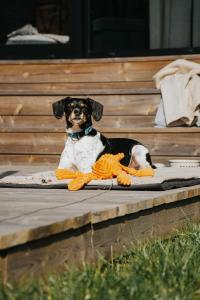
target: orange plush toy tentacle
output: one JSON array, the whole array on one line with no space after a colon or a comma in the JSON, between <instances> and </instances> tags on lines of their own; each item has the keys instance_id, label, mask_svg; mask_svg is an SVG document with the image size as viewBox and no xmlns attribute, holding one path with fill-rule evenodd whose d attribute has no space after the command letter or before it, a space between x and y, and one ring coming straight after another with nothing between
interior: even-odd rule
<instances>
[{"instance_id":1,"label":"orange plush toy tentacle","mask_svg":"<svg viewBox=\"0 0 200 300\"><path fill-rule=\"evenodd\" d=\"M84 174L80 172L75 172L69 169L56 169L55 173L56 177L58 180L69 179L78 178L76 177L80 176Z\"/></svg>"},{"instance_id":2,"label":"orange plush toy tentacle","mask_svg":"<svg viewBox=\"0 0 200 300\"><path fill-rule=\"evenodd\" d=\"M96 179L97 179L94 175L93 173L89 173L85 174L81 172L75 172L71 170L67 169L57 169L55 172L56 177L58 180L69 179L73 179L72 181L68 183L68 189L72 191L75 191L80 189L86 184L90 182L91 180Z\"/></svg>"},{"instance_id":3,"label":"orange plush toy tentacle","mask_svg":"<svg viewBox=\"0 0 200 300\"><path fill-rule=\"evenodd\" d=\"M124 185L128 186L131 185L131 179L129 175L123 171L121 171L117 176L117 180L118 184Z\"/></svg>"},{"instance_id":4,"label":"orange plush toy tentacle","mask_svg":"<svg viewBox=\"0 0 200 300\"><path fill-rule=\"evenodd\" d=\"M154 170L151 168L145 168L143 169L137 170L137 172L135 176L139 177L148 176L154 176Z\"/></svg>"},{"instance_id":5,"label":"orange plush toy tentacle","mask_svg":"<svg viewBox=\"0 0 200 300\"><path fill-rule=\"evenodd\" d=\"M80 189L84 187L84 185L88 184L90 181L94 179L94 177L92 173L87 173L89 174L83 174L83 175L76 178L71 181L68 185L68 189L72 191L75 191Z\"/></svg>"},{"instance_id":6,"label":"orange plush toy tentacle","mask_svg":"<svg viewBox=\"0 0 200 300\"><path fill-rule=\"evenodd\" d=\"M145 168L138 170L137 170L133 168L128 167L121 165L122 169L129 174L133 176L141 177L146 176L154 176L154 170L151 168Z\"/></svg>"}]
</instances>

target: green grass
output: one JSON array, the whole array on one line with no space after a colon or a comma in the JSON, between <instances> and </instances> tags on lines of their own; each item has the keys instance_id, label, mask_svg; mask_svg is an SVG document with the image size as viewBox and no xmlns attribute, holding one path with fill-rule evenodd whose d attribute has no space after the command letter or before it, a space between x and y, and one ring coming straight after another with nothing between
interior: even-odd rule
<instances>
[{"instance_id":1,"label":"green grass","mask_svg":"<svg viewBox=\"0 0 200 300\"><path fill-rule=\"evenodd\" d=\"M98 266L84 266L82 270L74 269L70 268L67 272L60 276L54 277L49 277L47 282L34 283L24 286L13 287L9 284L5 287L1 286L0 291L0 300L84 300L130 300L137 299L141 300L162 299L188 300L193 299L200 299L200 225L191 225L186 229L167 239L147 243L136 248L120 257L112 264L100 261Z\"/></svg>"}]
</instances>

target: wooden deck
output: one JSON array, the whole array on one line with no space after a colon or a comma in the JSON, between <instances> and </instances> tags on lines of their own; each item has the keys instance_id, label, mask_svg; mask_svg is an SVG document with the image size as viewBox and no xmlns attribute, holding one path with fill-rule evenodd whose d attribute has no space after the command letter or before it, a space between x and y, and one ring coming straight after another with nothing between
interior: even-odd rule
<instances>
[{"instance_id":1,"label":"wooden deck","mask_svg":"<svg viewBox=\"0 0 200 300\"><path fill-rule=\"evenodd\" d=\"M109 137L125 137L137 139L149 148L154 162L162 162L167 163L169 159L200 159L200 128L154 128L155 115L160 99L160 91L156 89L152 77L156 72L173 60L183 58L200 63L200 55L177 56L75 60L21 61L0 61L0 175L4 176L7 171L19 170L19 165L26 164L24 172L38 170L33 165L40 164L40 170L47 170L55 163L57 165L66 137L64 120L56 120L52 115L52 103L65 96L90 97L102 103L105 109L103 119L94 126ZM37 189L16 189L0 188L0 270L4 280L45 275L49 272L63 270L66 264L93 262L100 254L111 260L122 251L129 248L138 241L168 234L186 222L200 219L200 185L163 192L115 191L107 190L86 190L75 192L58 189L51 190Z\"/></svg>"},{"instance_id":2,"label":"wooden deck","mask_svg":"<svg viewBox=\"0 0 200 300\"><path fill-rule=\"evenodd\" d=\"M131 247L139 241L165 235L175 230L186 222L200 219L200 185L163 192L147 191L121 191L99 190L84 190L73 192L61 189L50 190L38 189L1 188L0 194L0 268L4 281L11 279L18 280L23 278L46 275L50 272L61 271L65 268L65 264L80 264L84 262L94 262L99 255L103 255L106 259L112 259L121 252ZM2 168L2 173L11 169ZM18 168L13 167L13 171Z\"/></svg>"}]
</instances>

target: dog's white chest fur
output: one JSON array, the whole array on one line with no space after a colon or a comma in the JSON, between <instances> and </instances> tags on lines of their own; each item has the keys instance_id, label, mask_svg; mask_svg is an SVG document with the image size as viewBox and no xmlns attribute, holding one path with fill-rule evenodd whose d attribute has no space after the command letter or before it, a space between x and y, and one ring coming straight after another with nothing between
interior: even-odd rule
<instances>
[{"instance_id":1,"label":"dog's white chest fur","mask_svg":"<svg viewBox=\"0 0 200 300\"><path fill-rule=\"evenodd\" d=\"M92 166L95 162L99 154L104 150L104 146L101 141L100 137L100 133L98 133L94 136L85 136L80 139L81 140L74 141L70 138L67 139L64 150L63 150L58 168L62 169L65 168L69 168L74 170L78 170L85 173L90 172Z\"/></svg>"}]
</instances>

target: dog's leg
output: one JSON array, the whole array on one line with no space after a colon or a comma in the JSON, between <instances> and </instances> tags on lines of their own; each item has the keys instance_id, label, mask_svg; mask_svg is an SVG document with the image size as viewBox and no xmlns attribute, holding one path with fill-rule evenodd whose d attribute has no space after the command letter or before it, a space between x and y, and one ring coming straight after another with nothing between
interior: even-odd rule
<instances>
[{"instance_id":1,"label":"dog's leg","mask_svg":"<svg viewBox=\"0 0 200 300\"><path fill-rule=\"evenodd\" d=\"M151 159L149 153L148 149L142 145L136 145L132 148L131 155L131 161L129 166L134 168L137 169L147 168L152 167Z\"/></svg>"},{"instance_id":2,"label":"dog's leg","mask_svg":"<svg viewBox=\"0 0 200 300\"><path fill-rule=\"evenodd\" d=\"M82 172L83 173L88 173L92 172L92 164L93 166L94 162L87 162L87 163L83 161L84 162L79 163L78 167L78 171Z\"/></svg>"},{"instance_id":3,"label":"dog's leg","mask_svg":"<svg viewBox=\"0 0 200 300\"><path fill-rule=\"evenodd\" d=\"M68 152L64 150L61 155L60 160L58 167L58 169L69 169L73 170L73 166L72 161L68 158L71 156L67 153Z\"/></svg>"}]
</instances>

